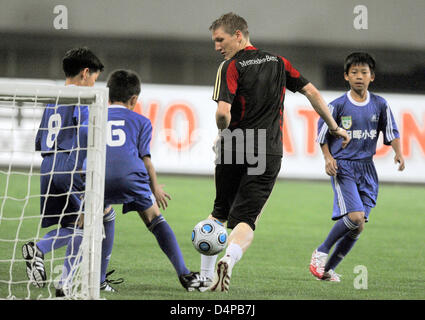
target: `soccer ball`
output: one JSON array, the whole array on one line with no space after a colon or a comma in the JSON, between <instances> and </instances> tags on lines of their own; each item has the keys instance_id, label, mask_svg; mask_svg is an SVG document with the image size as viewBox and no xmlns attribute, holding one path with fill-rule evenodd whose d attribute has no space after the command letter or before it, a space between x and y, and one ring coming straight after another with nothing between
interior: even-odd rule
<instances>
[{"instance_id":1,"label":"soccer ball","mask_svg":"<svg viewBox=\"0 0 425 320\"><path fill-rule=\"evenodd\" d=\"M200 222L193 228L192 235L192 243L195 249L202 254L210 256L217 254L223 250L226 246L228 237L226 229L221 222L215 220L207 219Z\"/></svg>"}]
</instances>

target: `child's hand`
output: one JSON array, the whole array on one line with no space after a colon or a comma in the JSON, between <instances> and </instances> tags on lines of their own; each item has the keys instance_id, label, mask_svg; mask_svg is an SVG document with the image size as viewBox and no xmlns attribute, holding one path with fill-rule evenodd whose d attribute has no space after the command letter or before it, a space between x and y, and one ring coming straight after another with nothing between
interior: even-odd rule
<instances>
[{"instance_id":1,"label":"child's hand","mask_svg":"<svg viewBox=\"0 0 425 320\"><path fill-rule=\"evenodd\" d=\"M164 185L158 185L154 191L154 195L157 201L157 203L160 209L162 208L164 210L168 207L168 203L167 199L170 200L172 200L171 199L170 195L166 193L163 189Z\"/></svg>"},{"instance_id":2,"label":"child's hand","mask_svg":"<svg viewBox=\"0 0 425 320\"><path fill-rule=\"evenodd\" d=\"M337 161L332 157L325 157L325 169L326 173L330 176L336 176L338 167L337 165Z\"/></svg>"},{"instance_id":3,"label":"child's hand","mask_svg":"<svg viewBox=\"0 0 425 320\"><path fill-rule=\"evenodd\" d=\"M400 154L396 154L394 158L394 162L395 164L399 163L398 171L399 169L399 171L403 171L405 168L405 162L403 156Z\"/></svg>"}]
</instances>

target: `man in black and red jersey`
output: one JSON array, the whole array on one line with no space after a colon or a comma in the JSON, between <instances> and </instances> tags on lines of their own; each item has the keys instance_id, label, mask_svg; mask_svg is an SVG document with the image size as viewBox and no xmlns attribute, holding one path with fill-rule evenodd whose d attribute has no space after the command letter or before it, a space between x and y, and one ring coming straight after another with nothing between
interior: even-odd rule
<instances>
[{"instance_id":1,"label":"man in black and red jersey","mask_svg":"<svg viewBox=\"0 0 425 320\"><path fill-rule=\"evenodd\" d=\"M250 42L247 23L243 18L233 13L228 13L215 20L210 27L216 51L221 53L225 60L219 65L212 99L217 102L216 121L219 133L215 148L217 155L215 172L216 194L213 210L209 218L227 222L227 227L233 229L229 236L227 249L223 258L219 260L215 275L214 269L217 256L201 255L201 275L213 279L210 291L228 291L232 269L252 243L257 222L264 206L270 195L281 167L282 148L283 103L286 89L304 94L317 112L327 124L331 133L343 139L343 147L351 140L344 129L339 128L329 111L326 103L316 88L295 69L287 59L255 48Z\"/></svg>"}]
</instances>

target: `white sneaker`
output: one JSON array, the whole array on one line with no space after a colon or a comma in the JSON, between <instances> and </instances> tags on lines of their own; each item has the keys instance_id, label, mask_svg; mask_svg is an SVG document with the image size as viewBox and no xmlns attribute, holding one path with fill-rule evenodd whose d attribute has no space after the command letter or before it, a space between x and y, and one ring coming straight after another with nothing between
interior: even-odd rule
<instances>
[{"instance_id":1,"label":"white sneaker","mask_svg":"<svg viewBox=\"0 0 425 320\"><path fill-rule=\"evenodd\" d=\"M231 263L231 259L230 256L224 256L224 257L220 259L217 265L217 268L212 285L209 288L210 291L213 291L228 292L229 288L231 275L233 266Z\"/></svg>"},{"instance_id":2,"label":"white sneaker","mask_svg":"<svg viewBox=\"0 0 425 320\"><path fill-rule=\"evenodd\" d=\"M331 269L323 273L321 280L328 281L336 282L340 282L341 281L340 279L341 275L336 273L333 269Z\"/></svg>"},{"instance_id":3,"label":"white sneaker","mask_svg":"<svg viewBox=\"0 0 425 320\"><path fill-rule=\"evenodd\" d=\"M313 275L314 276L320 279L322 278L324 271L324 269L328 255L328 254L321 252L317 251L317 248L313 253L311 258L310 267L310 271Z\"/></svg>"}]
</instances>

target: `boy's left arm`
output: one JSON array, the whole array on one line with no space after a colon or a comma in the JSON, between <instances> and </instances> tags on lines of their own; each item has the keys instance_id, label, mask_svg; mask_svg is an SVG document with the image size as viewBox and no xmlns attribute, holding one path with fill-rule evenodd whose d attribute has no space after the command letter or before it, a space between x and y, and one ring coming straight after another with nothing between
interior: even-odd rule
<instances>
[{"instance_id":1,"label":"boy's left arm","mask_svg":"<svg viewBox=\"0 0 425 320\"><path fill-rule=\"evenodd\" d=\"M394 159L394 163L396 164L399 163L398 171L403 171L405 167L405 161L402 155L401 150L400 138L396 138L391 141L391 145L395 153Z\"/></svg>"},{"instance_id":2,"label":"boy's left arm","mask_svg":"<svg viewBox=\"0 0 425 320\"><path fill-rule=\"evenodd\" d=\"M384 138L384 145L391 145L395 153L394 160L395 164L399 163L398 170L403 171L405 167L405 161L402 155L401 148L400 137L397 126L392 113L391 109L386 101L381 109L381 114L379 118L379 123L378 130L382 131Z\"/></svg>"},{"instance_id":3,"label":"boy's left arm","mask_svg":"<svg viewBox=\"0 0 425 320\"><path fill-rule=\"evenodd\" d=\"M163 189L163 185L159 185L157 181L157 178L155 170L151 160L150 156L145 156L142 158L150 178L150 186L153 193L157 201L159 207L165 210L167 208L168 204L167 199L171 201L171 199L170 195L166 193Z\"/></svg>"}]
</instances>

